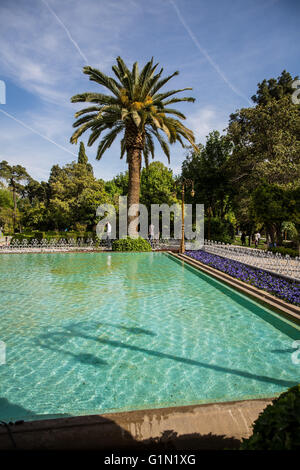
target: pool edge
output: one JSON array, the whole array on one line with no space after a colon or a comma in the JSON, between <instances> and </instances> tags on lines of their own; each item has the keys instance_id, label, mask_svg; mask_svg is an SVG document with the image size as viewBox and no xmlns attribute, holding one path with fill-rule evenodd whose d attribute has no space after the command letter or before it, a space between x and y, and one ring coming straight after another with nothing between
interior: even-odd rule
<instances>
[{"instance_id":1,"label":"pool edge","mask_svg":"<svg viewBox=\"0 0 300 470\"><path fill-rule=\"evenodd\" d=\"M5 427L0 427L0 449L13 449L13 441L18 449L91 449L114 450L136 448L143 449L143 446L166 445L176 449L188 449L193 448L202 449L220 449L226 447L238 448L242 438L247 438L252 432L252 425L264 408L271 403L274 398L260 398L256 399L174 407L89 415L33 421L10 426L10 434Z\"/></svg>"},{"instance_id":2,"label":"pool edge","mask_svg":"<svg viewBox=\"0 0 300 470\"><path fill-rule=\"evenodd\" d=\"M167 253L178 260L183 261L195 268L213 277L234 289L258 302L283 316L294 323L300 325L300 308L294 305L288 303L266 292L232 277L226 274L189 257L183 254L176 254L172 252Z\"/></svg>"}]
</instances>

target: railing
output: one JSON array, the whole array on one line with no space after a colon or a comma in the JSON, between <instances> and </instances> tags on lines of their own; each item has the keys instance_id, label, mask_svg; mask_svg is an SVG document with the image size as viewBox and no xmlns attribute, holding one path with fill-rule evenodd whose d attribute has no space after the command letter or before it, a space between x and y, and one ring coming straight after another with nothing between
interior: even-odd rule
<instances>
[{"instance_id":1,"label":"railing","mask_svg":"<svg viewBox=\"0 0 300 470\"><path fill-rule=\"evenodd\" d=\"M39 239L33 239L29 241L26 239L21 240L15 239L11 243L0 246L0 250L3 252L20 252L43 251L69 251L81 249L85 250L89 250L94 249L99 247L103 247L107 245L107 241L103 240L96 242L91 238L87 239L79 238L76 241L74 238L68 239L61 238L57 239L54 238L49 240L45 239L37 240Z\"/></svg>"},{"instance_id":2,"label":"railing","mask_svg":"<svg viewBox=\"0 0 300 470\"><path fill-rule=\"evenodd\" d=\"M245 264L279 274L294 279L300 279L300 260L299 256L294 258L287 255L284 256L279 253L275 253L268 251L233 245L221 243L205 239L203 249L204 251L228 258Z\"/></svg>"},{"instance_id":3,"label":"railing","mask_svg":"<svg viewBox=\"0 0 300 470\"><path fill-rule=\"evenodd\" d=\"M5 253L16 252L20 252L24 253L29 252L73 251L80 250L86 251L106 249L111 249L112 239L110 244L107 240L98 240L96 241L91 238L87 239L80 238L76 239L54 238L52 239L33 239L29 241L26 239L21 240L15 239L10 243L1 245L0 248L0 252ZM178 249L180 244L180 240L166 239L160 239L151 241L153 251Z\"/></svg>"}]
</instances>

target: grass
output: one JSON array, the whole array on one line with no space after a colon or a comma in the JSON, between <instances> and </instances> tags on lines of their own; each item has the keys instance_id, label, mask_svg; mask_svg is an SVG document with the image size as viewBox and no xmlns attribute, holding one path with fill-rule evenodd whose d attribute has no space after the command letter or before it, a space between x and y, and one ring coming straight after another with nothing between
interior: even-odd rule
<instances>
[{"instance_id":1,"label":"grass","mask_svg":"<svg viewBox=\"0 0 300 470\"><path fill-rule=\"evenodd\" d=\"M266 240L262 238L261 238L257 247L255 245L251 240L250 248L256 248L264 250L268 249L267 248ZM241 236L236 236L234 241L233 243L234 245L243 246L240 237ZM248 241L248 237L246 237L246 244L244 245L245 247L249 247Z\"/></svg>"}]
</instances>

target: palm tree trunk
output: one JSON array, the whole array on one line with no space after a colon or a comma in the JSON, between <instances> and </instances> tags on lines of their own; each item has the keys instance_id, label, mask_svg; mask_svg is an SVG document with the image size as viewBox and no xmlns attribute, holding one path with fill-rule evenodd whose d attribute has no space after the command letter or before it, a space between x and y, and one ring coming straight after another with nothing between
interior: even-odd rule
<instances>
[{"instance_id":1,"label":"palm tree trunk","mask_svg":"<svg viewBox=\"0 0 300 470\"><path fill-rule=\"evenodd\" d=\"M129 176L128 199L128 209L134 204L139 204L140 190L141 159L141 155L143 147L144 141L144 137L142 133L138 131L135 125L129 125L126 129L125 137L126 141L127 157L128 164L129 168ZM128 216L128 236L134 236L137 230L137 224L130 224L138 215L138 210L133 213L134 214Z\"/></svg>"},{"instance_id":2,"label":"palm tree trunk","mask_svg":"<svg viewBox=\"0 0 300 470\"><path fill-rule=\"evenodd\" d=\"M140 184L141 162L141 151L133 147L128 153L129 177L128 200L128 209L134 204L139 204L140 190ZM137 230L137 224L130 224L138 215L138 211L134 211L133 215L128 216L128 236L134 236Z\"/></svg>"}]
</instances>

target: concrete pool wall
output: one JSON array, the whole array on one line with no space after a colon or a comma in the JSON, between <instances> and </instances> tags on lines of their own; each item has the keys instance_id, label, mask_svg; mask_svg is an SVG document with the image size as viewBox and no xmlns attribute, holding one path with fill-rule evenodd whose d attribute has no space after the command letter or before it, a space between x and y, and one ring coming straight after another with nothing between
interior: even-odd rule
<instances>
[{"instance_id":1,"label":"concrete pool wall","mask_svg":"<svg viewBox=\"0 0 300 470\"><path fill-rule=\"evenodd\" d=\"M194 450L239 448L242 438L248 438L252 433L252 424L267 405L271 403L271 398L241 401L145 410L46 420L22 423L9 426L9 430L5 426L0 426L0 449L29 449L34 450L77 449L120 450L139 449L143 450L152 449L183 449Z\"/></svg>"}]
</instances>

